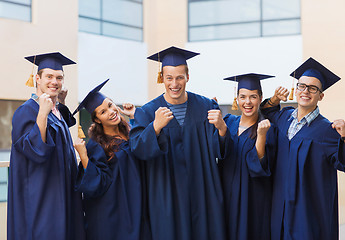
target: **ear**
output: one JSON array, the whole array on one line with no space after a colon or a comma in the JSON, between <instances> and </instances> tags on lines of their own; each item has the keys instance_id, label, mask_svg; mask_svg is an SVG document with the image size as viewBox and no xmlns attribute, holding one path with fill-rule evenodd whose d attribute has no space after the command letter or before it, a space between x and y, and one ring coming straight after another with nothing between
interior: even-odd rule
<instances>
[{"instance_id":1,"label":"ear","mask_svg":"<svg viewBox=\"0 0 345 240\"><path fill-rule=\"evenodd\" d=\"M320 92L319 101L323 101L322 100L324 97L324 93L322 92L321 94Z\"/></svg>"},{"instance_id":2,"label":"ear","mask_svg":"<svg viewBox=\"0 0 345 240\"><path fill-rule=\"evenodd\" d=\"M189 74L187 74L187 83L189 80Z\"/></svg>"},{"instance_id":3,"label":"ear","mask_svg":"<svg viewBox=\"0 0 345 240\"><path fill-rule=\"evenodd\" d=\"M39 84L41 79L38 74L35 75L36 87L39 85L38 82Z\"/></svg>"},{"instance_id":4,"label":"ear","mask_svg":"<svg viewBox=\"0 0 345 240\"><path fill-rule=\"evenodd\" d=\"M94 120L94 121L99 124L101 124L101 122L96 116Z\"/></svg>"}]
</instances>

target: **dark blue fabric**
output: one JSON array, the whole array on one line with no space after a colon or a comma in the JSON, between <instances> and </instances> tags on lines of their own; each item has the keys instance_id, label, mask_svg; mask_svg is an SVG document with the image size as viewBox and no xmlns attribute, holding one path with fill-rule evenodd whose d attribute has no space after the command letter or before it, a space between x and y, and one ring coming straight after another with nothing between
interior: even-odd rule
<instances>
[{"instance_id":1,"label":"dark blue fabric","mask_svg":"<svg viewBox=\"0 0 345 240\"><path fill-rule=\"evenodd\" d=\"M271 197L271 187L272 185L270 175L269 162L274 161L275 153L275 131L273 126L268 130L267 137L265 155L261 162L257 155L255 144L257 140L249 138L252 127L248 128L238 137L238 128L241 117L228 114L224 119L228 127L230 133L231 139L225 147L229 153L219 164L222 180L225 202L226 219L227 239L248 240L254 239L261 240L265 240L270 239L270 219Z\"/></svg>"},{"instance_id":2,"label":"dark blue fabric","mask_svg":"<svg viewBox=\"0 0 345 240\"><path fill-rule=\"evenodd\" d=\"M76 120L73 116L69 109L66 105L59 103L58 105L58 109L66 123L68 127L71 127L75 125L76 124Z\"/></svg>"},{"instance_id":3,"label":"dark blue fabric","mask_svg":"<svg viewBox=\"0 0 345 240\"><path fill-rule=\"evenodd\" d=\"M25 59L33 63L38 66L38 70L36 71L40 71L41 69L48 68L55 70L63 70L63 66L65 65L76 64L75 62L58 52L54 52L52 53L48 53L30 56L25 57Z\"/></svg>"},{"instance_id":4,"label":"dark blue fabric","mask_svg":"<svg viewBox=\"0 0 345 240\"><path fill-rule=\"evenodd\" d=\"M84 193L84 204L86 225L87 239L94 240L146 240L150 239L148 223L143 208L146 207L143 194L143 187L141 183L140 163L130 151L128 142L122 142L114 158L109 161L101 145L90 139L87 145L87 149L89 160L85 173L81 163L80 162L77 184L77 190Z\"/></svg>"},{"instance_id":5,"label":"dark blue fabric","mask_svg":"<svg viewBox=\"0 0 345 240\"><path fill-rule=\"evenodd\" d=\"M204 97L188 92L188 103L184 125L180 126L176 119L172 119L157 137L153 127L155 112L159 107L168 107L162 95L136 110L134 126L130 133L130 142L133 153L139 158L146 160L148 197L150 220L153 239L158 240L205 240L214 239L221 240L225 239L225 235L223 197L218 169L216 162L216 157L220 157L220 151L218 133L213 125L209 124L207 118L208 110L218 108L216 102Z\"/></svg>"},{"instance_id":6,"label":"dark blue fabric","mask_svg":"<svg viewBox=\"0 0 345 240\"><path fill-rule=\"evenodd\" d=\"M291 122L288 120L294 108L290 107L286 107L279 111L280 106L262 109L262 112L278 127L277 160L273 172L273 190L271 224L272 231L271 236L273 240L280 239L281 234L286 239L338 239L338 202L337 179L337 169L344 172L345 150L344 142L340 140L340 135L331 127L331 123L320 114L309 126L306 125L289 141L287 137L287 131Z\"/></svg>"},{"instance_id":7,"label":"dark blue fabric","mask_svg":"<svg viewBox=\"0 0 345 240\"><path fill-rule=\"evenodd\" d=\"M17 109L13 117L12 126L13 126L12 137L12 142L8 186L8 210L7 229L8 239L16 239L20 240L31 239L46 239L55 240L67 239L72 240L85 238L83 223L83 215L81 194L74 191L74 187L77 174L77 165L71 137L67 126L63 119L61 121L51 113L48 115L47 128L47 143L42 142L40 132L36 122L39 106L32 98Z\"/></svg>"}]
</instances>

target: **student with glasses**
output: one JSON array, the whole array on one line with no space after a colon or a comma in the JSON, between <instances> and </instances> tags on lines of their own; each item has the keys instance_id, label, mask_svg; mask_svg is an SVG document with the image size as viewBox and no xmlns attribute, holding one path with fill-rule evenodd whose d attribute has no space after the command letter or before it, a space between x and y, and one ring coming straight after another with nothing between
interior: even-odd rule
<instances>
[{"instance_id":1,"label":"student with glasses","mask_svg":"<svg viewBox=\"0 0 345 240\"><path fill-rule=\"evenodd\" d=\"M263 102L262 111L270 121L276 124L278 128L277 159L272 169L273 173L273 189L271 223L271 239L338 239L338 203L337 180L337 170L344 171L345 151L345 121L341 119L331 122L321 115L317 105L324 97L324 91L341 79L311 57L290 75L299 78L295 92L298 108L287 107L280 110L279 104L281 100L286 101L289 91L281 86L277 88L273 97Z\"/></svg>"}]
</instances>

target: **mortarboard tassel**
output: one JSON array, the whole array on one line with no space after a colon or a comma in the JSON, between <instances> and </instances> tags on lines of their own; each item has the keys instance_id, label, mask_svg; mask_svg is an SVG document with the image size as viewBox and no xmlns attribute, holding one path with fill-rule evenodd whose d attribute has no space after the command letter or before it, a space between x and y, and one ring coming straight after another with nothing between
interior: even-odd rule
<instances>
[{"instance_id":1,"label":"mortarboard tassel","mask_svg":"<svg viewBox=\"0 0 345 240\"><path fill-rule=\"evenodd\" d=\"M237 99L236 87L234 87L234 97L235 95L234 100L232 106L232 110L238 110ZM236 82L236 77L235 80Z\"/></svg>"},{"instance_id":2,"label":"mortarboard tassel","mask_svg":"<svg viewBox=\"0 0 345 240\"><path fill-rule=\"evenodd\" d=\"M86 138L86 137L82 129L81 125L79 125L78 128L78 138L82 139L85 138Z\"/></svg>"},{"instance_id":3,"label":"mortarboard tassel","mask_svg":"<svg viewBox=\"0 0 345 240\"><path fill-rule=\"evenodd\" d=\"M34 58L33 68L32 66L32 72L28 80L27 80L25 85L29 87L34 87L33 72L35 63L36 55Z\"/></svg>"},{"instance_id":4,"label":"mortarboard tassel","mask_svg":"<svg viewBox=\"0 0 345 240\"><path fill-rule=\"evenodd\" d=\"M294 99L294 83L295 73L294 71L294 76L292 82L292 86L291 91L289 95L289 98L287 99L292 100Z\"/></svg>"},{"instance_id":5,"label":"mortarboard tassel","mask_svg":"<svg viewBox=\"0 0 345 240\"><path fill-rule=\"evenodd\" d=\"M162 73L160 70L158 73L157 79L157 83L163 83Z\"/></svg>"},{"instance_id":6,"label":"mortarboard tassel","mask_svg":"<svg viewBox=\"0 0 345 240\"><path fill-rule=\"evenodd\" d=\"M25 85L29 87L34 87L33 74L30 74L30 76L28 80L27 80Z\"/></svg>"},{"instance_id":7,"label":"mortarboard tassel","mask_svg":"<svg viewBox=\"0 0 345 240\"><path fill-rule=\"evenodd\" d=\"M158 52L158 67L159 69L157 79L157 83L163 83L162 71L160 69L160 57Z\"/></svg>"}]
</instances>

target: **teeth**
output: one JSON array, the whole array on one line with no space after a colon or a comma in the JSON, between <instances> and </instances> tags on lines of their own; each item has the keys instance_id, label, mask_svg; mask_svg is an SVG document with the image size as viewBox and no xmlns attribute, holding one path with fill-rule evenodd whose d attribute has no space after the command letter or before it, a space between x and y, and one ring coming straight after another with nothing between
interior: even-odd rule
<instances>
[{"instance_id":1,"label":"teeth","mask_svg":"<svg viewBox=\"0 0 345 240\"><path fill-rule=\"evenodd\" d=\"M180 89L171 89L171 91L176 92L180 91L178 90Z\"/></svg>"}]
</instances>

